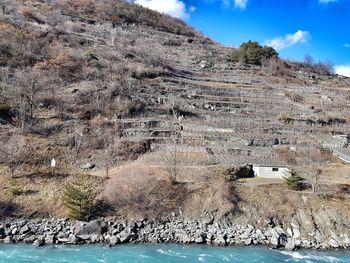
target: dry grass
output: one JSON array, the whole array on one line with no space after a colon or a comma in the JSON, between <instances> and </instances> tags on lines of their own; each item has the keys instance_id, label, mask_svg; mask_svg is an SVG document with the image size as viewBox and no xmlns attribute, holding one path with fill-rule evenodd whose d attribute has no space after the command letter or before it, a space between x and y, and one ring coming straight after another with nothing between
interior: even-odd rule
<instances>
[{"instance_id":1,"label":"dry grass","mask_svg":"<svg viewBox=\"0 0 350 263\"><path fill-rule=\"evenodd\" d=\"M184 206L184 214L189 217L193 217L195 218L201 216L205 212L213 213L220 217L229 214L238 212L238 208L239 198L235 190L234 184L228 182L223 178L218 177L207 183L202 183L196 184L196 186L189 196Z\"/></svg>"},{"instance_id":2,"label":"dry grass","mask_svg":"<svg viewBox=\"0 0 350 263\"><path fill-rule=\"evenodd\" d=\"M57 173L53 177L48 171L31 169L32 173L24 175L15 179L11 179L6 173L6 169L4 167L0 167L0 201L0 217L5 216L28 217L44 217L51 216L64 217L68 215L62 201L62 196L66 183L75 178L75 176ZM86 180L93 185L97 192L103 185L103 179L101 178L85 175ZM10 186L14 180L18 186L19 194L14 196L11 192Z\"/></svg>"},{"instance_id":3,"label":"dry grass","mask_svg":"<svg viewBox=\"0 0 350 263\"><path fill-rule=\"evenodd\" d=\"M112 207L117 215L121 215L125 217L155 217L168 214L177 210L182 204L187 195L187 191L183 184L172 184L168 174L158 168L137 164L130 164L121 167L113 171L111 176L99 198L105 201L108 205Z\"/></svg>"},{"instance_id":4,"label":"dry grass","mask_svg":"<svg viewBox=\"0 0 350 263\"><path fill-rule=\"evenodd\" d=\"M339 161L339 162L328 164L323 170L321 175L321 179L324 183L329 184L350 184L350 164L349 164Z\"/></svg>"}]
</instances>

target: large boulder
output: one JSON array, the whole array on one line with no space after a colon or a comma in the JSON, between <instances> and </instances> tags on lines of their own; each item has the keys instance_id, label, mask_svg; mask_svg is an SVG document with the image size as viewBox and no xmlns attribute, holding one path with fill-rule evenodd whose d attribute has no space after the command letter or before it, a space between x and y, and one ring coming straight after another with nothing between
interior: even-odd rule
<instances>
[{"instance_id":1,"label":"large boulder","mask_svg":"<svg viewBox=\"0 0 350 263\"><path fill-rule=\"evenodd\" d=\"M30 232L30 230L31 230L29 226L25 225L22 227L21 228L19 232L21 234L28 234L26 233Z\"/></svg>"},{"instance_id":2,"label":"large boulder","mask_svg":"<svg viewBox=\"0 0 350 263\"><path fill-rule=\"evenodd\" d=\"M213 245L220 246L226 246L227 244L226 240L224 236L219 235L219 236L216 237L213 241Z\"/></svg>"},{"instance_id":3,"label":"large boulder","mask_svg":"<svg viewBox=\"0 0 350 263\"><path fill-rule=\"evenodd\" d=\"M91 163L85 163L81 165L80 168L84 170L91 170L95 168L95 164Z\"/></svg>"},{"instance_id":4,"label":"large boulder","mask_svg":"<svg viewBox=\"0 0 350 263\"><path fill-rule=\"evenodd\" d=\"M127 243L133 240L136 240L137 239L137 235L129 229L126 229L124 230L117 235L118 239L119 239L120 243L125 244L123 243Z\"/></svg>"},{"instance_id":5,"label":"large boulder","mask_svg":"<svg viewBox=\"0 0 350 263\"><path fill-rule=\"evenodd\" d=\"M205 241L203 237L201 236L200 236L196 238L195 241L196 244L201 244L205 243Z\"/></svg>"},{"instance_id":6,"label":"large boulder","mask_svg":"<svg viewBox=\"0 0 350 263\"><path fill-rule=\"evenodd\" d=\"M337 240L333 239L330 239L329 241L329 245L333 248L339 248L340 246Z\"/></svg>"},{"instance_id":7,"label":"large boulder","mask_svg":"<svg viewBox=\"0 0 350 263\"><path fill-rule=\"evenodd\" d=\"M178 241L181 243L185 243L185 244L190 242L190 239L187 233L183 230L182 230L179 229L175 231L175 237L177 237Z\"/></svg>"},{"instance_id":8,"label":"large boulder","mask_svg":"<svg viewBox=\"0 0 350 263\"><path fill-rule=\"evenodd\" d=\"M80 238L84 240L87 240L100 235L106 232L107 228L107 226L104 221L100 220L93 220L95 221L87 222L77 222L75 226L75 235Z\"/></svg>"}]
</instances>

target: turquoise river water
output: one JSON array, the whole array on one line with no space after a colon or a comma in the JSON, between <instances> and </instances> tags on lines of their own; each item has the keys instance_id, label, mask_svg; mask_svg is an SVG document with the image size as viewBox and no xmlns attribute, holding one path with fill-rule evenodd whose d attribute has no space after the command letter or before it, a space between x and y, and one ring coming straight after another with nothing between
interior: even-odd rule
<instances>
[{"instance_id":1,"label":"turquoise river water","mask_svg":"<svg viewBox=\"0 0 350 263\"><path fill-rule=\"evenodd\" d=\"M350 251L336 252L299 251L293 252L270 250L265 247L230 247L192 246L170 245L147 244L145 245L122 245L111 248L107 246L97 245L67 246L47 246L39 248L29 245L0 245L0 262L13 263L11 262L22 263L36 262L57 263L83 262L92 263L98 262L129 263L169 263L186 262L190 263L195 262L211 262L215 263L224 262L242 262L246 263L251 262L267 263L284 262L312 263L325 262L350 262Z\"/></svg>"}]
</instances>

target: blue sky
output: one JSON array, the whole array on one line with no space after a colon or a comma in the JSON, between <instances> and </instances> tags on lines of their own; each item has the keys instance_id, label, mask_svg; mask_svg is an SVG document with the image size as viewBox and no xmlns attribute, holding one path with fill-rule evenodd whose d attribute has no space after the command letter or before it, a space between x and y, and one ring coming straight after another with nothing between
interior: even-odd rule
<instances>
[{"instance_id":1,"label":"blue sky","mask_svg":"<svg viewBox=\"0 0 350 263\"><path fill-rule=\"evenodd\" d=\"M228 46L238 46L243 42L249 40L255 40L264 45L269 45L277 49L281 57L296 60L302 60L307 53L317 61L331 60L335 65L336 71L341 74L350 76L350 0L230 0L133 0L137 3L152 9L180 18L214 40Z\"/></svg>"}]
</instances>

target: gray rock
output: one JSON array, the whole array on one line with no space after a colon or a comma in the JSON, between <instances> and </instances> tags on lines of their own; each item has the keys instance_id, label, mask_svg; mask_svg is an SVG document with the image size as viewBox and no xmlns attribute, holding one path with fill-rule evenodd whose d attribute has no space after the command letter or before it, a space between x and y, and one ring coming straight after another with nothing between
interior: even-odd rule
<instances>
[{"instance_id":1,"label":"gray rock","mask_svg":"<svg viewBox=\"0 0 350 263\"><path fill-rule=\"evenodd\" d=\"M286 246L285 244L285 249L289 251L292 251L296 250L297 247L296 246L293 241L289 241L291 242L287 242Z\"/></svg>"},{"instance_id":2,"label":"gray rock","mask_svg":"<svg viewBox=\"0 0 350 263\"><path fill-rule=\"evenodd\" d=\"M39 239L37 239L33 242L33 246L40 247L44 245L45 243L43 239L37 238Z\"/></svg>"},{"instance_id":3,"label":"gray rock","mask_svg":"<svg viewBox=\"0 0 350 263\"><path fill-rule=\"evenodd\" d=\"M321 234L319 230L316 230L314 238L315 239L317 243L323 243L325 240L324 236Z\"/></svg>"},{"instance_id":4,"label":"gray rock","mask_svg":"<svg viewBox=\"0 0 350 263\"><path fill-rule=\"evenodd\" d=\"M66 233L62 231L58 232L59 233L55 236L59 239L66 238L68 238L69 234Z\"/></svg>"},{"instance_id":5,"label":"gray rock","mask_svg":"<svg viewBox=\"0 0 350 263\"><path fill-rule=\"evenodd\" d=\"M290 223L293 229L294 228L298 228L299 230L299 224L296 222L292 222Z\"/></svg>"},{"instance_id":6,"label":"gray rock","mask_svg":"<svg viewBox=\"0 0 350 263\"><path fill-rule=\"evenodd\" d=\"M132 240L136 240L137 236L133 233L127 230L125 230L123 231L117 235L117 236L122 244L127 243Z\"/></svg>"},{"instance_id":7,"label":"gray rock","mask_svg":"<svg viewBox=\"0 0 350 263\"><path fill-rule=\"evenodd\" d=\"M109 243L109 244L113 246L114 245L116 245L122 242L120 240L118 237L114 236L112 236L111 238L110 236Z\"/></svg>"},{"instance_id":8,"label":"gray rock","mask_svg":"<svg viewBox=\"0 0 350 263\"><path fill-rule=\"evenodd\" d=\"M72 244L77 244L81 242L82 241L81 238L80 238L77 236L73 234L71 234L66 241L66 242L63 243ZM58 239L61 240L63 239Z\"/></svg>"},{"instance_id":9,"label":"gray rock","mask_svg":"<svg viewBox=\"0 0 350 263\"><path fill-rule=\"evenodd\" d=\"M16 227L12 229L11 234L14 235L15 235L19 232L17 227Z\"/></svg>"},{"instance_id":10,"label":"gray rock","mask_svg":"<svg viewBox=\"0 0 350 263\"><path fill-rule=\"evenodd\" d=\"M339 248L340 246L338 242L334 239L330 239L329 241L329 245L334 248Z\"/></svg>"},{"instance_id":11,"label":"gray rock","mask_svg":"<svg viewBox=\"0 0 350 263\"><path fill-rule=\"evenodd\" d=\"M251 245L253 243L252 238L247 238L249 239L244 240L244 244L247 246Z\"/></svg>"},{"instance_id":12,"label":"gray rock","mask_svg":"<svg viewBox=\"0 0 350 263\"><path fill-rule=\"evenodd\" d=\"M23 240L24 243L28 244L32 244L36 239L36 237L35 236L32 236L28 237L24 239Z\"/></svg>"},{"instance_id":13,"label":"gray rock","mask_svg":"<svg viewBox=\"0 0 350 263\"><path fill-rule=\"evenodd\" d=\"M55 244L56 239L54 235L47 235L45 238L45 244Z\"/></svg>"},{"instance_id":14,"label":"gray rock","mask_svg":"<svg viewBox=\"0 0 350 263\"><path fill-rule=\"evenodd\" d=\"M201 236L199 236L199 237L195 239L195 243L197 244L201 244L205 243L205 241L203 237Z\"/></svg>"},{"instance_id":15,"label":"gray rock","mask_svg":"<svg viewBox=\"0 0 350 263\"><path fill-rule=\"evenodd\" d=\"M77 222L75 226L75 235L78 237L82 239L87 240L102 234L105 232L106 232L106 225L104 221L98 220L93 220L95 221L87 222Z\"/></svg>"},{"instance_id":16,"label":"gray rock","mask_svg":"<svg viewBox=\"0 0 350 263\"><path fill-rule=\"evenodd\" d=\"M94 168L95 168L95 164L89 163L84 163L86 164L82 164L80 167L81 169L86 170L90 170Z\"/></svg>"},{"instance_id":17,"label":"gray rock","mask_svg":"<svg viewBox=\"0 0 350 263\"><path fill-rule=\"evenodd\" d=\"M187 233L183 230L179 230L181 229L177 230L176 229L175 236L176 237L177 237L180 243L189 243L190 241L190 239Z\"/></svg>"},{"instance_id":18,"label":"gray rock","mask_svg":"<svg viewBox=\"0 0 350 263\"><path fill-rule=\"evenodd\" d=\"M257 229L255 235L255 237L259 240L266 240L266 237L260 229Z\"/></svg>"},{"instance_id":19,"label":"gray rock","mask_svg":"<svg viewBox=\"0 0 350 263\"><path fill-rule=\"evenodd\" d=\"M7 244L14 243L14 241L12 237L8 236L6 236L3 241L3 243Z\"/></svg>"},{"instance_id":20,"label":"gray rock","mask_svg":"<svg viewBox=\"0 0 350 263\"><path fill-rule=\"evenodd\" d=\"M301 235L300 232L299 228L293 228L293 236L292 237L296 239L298 239L300 236Z\"/></svg>"},{"instance_id":21,"label":"gray rock","mask_svg":"<svg viewBox=\"0 0 350 263\"><path fill-rule=\"evenodd\" d=\"M277 226L273 229L279 234L277 235L283 235L281 234L286 235L285 231L281 228L282 227Z\"/></svg>"},{"instance_id":22,"label":"gray rock","mask_svg":"<svg viewBox=\"0 0 350 263\"><path fill-rule=\"evenodd\" d=\"M270 245L274 248L278 248L279 246L279 242L278 237L274 236L273 236L269 239Z\"/></svg>"},{"instance_id":23,"label":"gray rock","mask_svg":"<svg viewBox=\"0 0 350 263\"><path fill-rule=\"evenodd\" d=\"M30 232L30 230L31 230L29 226L25 225L22 227L21 228L19 232L21 234L28 234L26 233Z\"/></svg>"},{"instance_id":24,"label":"gray rock","mask_svg":"<svg viewBox=\"0 0 350 263\"><path fill-rule=\"evenodd\" d=\"M227 243L223 236L219 236L217 237L213 240L213 244L219 246L226 246L227 244Z\"/></svg>"}]
</instances>

